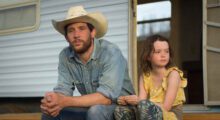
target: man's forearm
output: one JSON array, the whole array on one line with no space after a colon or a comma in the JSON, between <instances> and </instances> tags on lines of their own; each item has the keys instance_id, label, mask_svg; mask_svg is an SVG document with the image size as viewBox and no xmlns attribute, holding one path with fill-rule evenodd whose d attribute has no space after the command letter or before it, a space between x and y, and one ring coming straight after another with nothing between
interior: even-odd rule
<instances>
[{"instance_id":1,"label":"man's forearm","mask_svg":"<svg viewBox=\"0 0 220 120\"><path fill-rule=\"evenodd\" d=\"M81 96L65 96L63 102L64 106L67 107L71 107L69 106L76 107L89 107L93 105L97 105L99 104L103 105L107 105L111 104L111 100L108 98L104 96L100 93L92 93L94 94L90 94Z\"/></svg>"}]
</instances>

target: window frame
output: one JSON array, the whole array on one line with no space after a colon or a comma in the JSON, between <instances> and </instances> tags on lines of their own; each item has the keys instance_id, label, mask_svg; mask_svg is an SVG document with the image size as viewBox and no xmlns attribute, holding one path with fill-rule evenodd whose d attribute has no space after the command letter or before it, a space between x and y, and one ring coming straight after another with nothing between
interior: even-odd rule
<instances>
[{"instance_id":1,"label":"window frame","mask_svg":"<svg viewBox=\"0 0 220 120\"><path fill-rule=\"evenodd\" d=\"M9 0L11 1L6 0L5 1L1 1L0 10L1 12L1 10L5 10L9 9L8 10L20 7L25 7L33 5L37 6L36 7L36 21L34 25L30 26L20 27L8 29L0 30L0 36L3 35L16 34L14 33L29 32L34 31L38 29L40 24L40 0L25 0L21 1L17 0Z\"/></svg>"},{"instance_id":2,"label":"window frame","mask_svg":"<svg viewBox=\"0 0 220 120\"><path fill-rule=\"evenodd\" d=\"M172 14L170 17L155 18L148 20L139 20L141 21L137 20L137 26L140 25L148 24L160 22L167 22L165 21L170 22L171 25L171 19ZM156 1L146 2L140 1L142 2L137 5L137 6L140 5L152 3L162 2L166 2L165 1L155 0ZM138 38L140 38L140 41L142 37L144 37L145 39L146 36L139 36L137 35ZM169 4L172 4L171 1L167 0L165 0L171 3ZM170 25L170 30L171 28L171 27ZM138 27L137 30L138 32Z\"/></svg>"}]
</instances>

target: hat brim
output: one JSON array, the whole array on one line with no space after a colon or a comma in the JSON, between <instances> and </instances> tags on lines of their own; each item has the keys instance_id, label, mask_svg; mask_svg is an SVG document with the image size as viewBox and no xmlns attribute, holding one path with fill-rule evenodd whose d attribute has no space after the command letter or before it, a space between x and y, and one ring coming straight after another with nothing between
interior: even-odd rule
<instances>
[{"instance_id":1,"label":"hat brim","mask_svg":"<svg viewBox=\"0 0 220 120\"><path fill-rule=\"evenodd\" d=\"M65 36L65 26L69 24L74 23L83 22L92 24L94 26L96 30L96 36L94 37L99 38L100 38L104 36L107 30L108 26L108 24L106 18L100 13L90 13L88 14L83 16L67 19L62 21L58 21L52 20L52 23L55 29L59 32Z\"/></svg>"}]
</instances>

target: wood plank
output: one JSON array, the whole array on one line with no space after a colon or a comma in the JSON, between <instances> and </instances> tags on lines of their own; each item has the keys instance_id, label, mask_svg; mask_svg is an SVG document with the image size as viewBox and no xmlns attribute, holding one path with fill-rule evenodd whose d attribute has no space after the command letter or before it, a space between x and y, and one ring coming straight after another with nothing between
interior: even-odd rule
<instances>
[{"instance_id":1,"label":"wood plank","mask_svg":"<svg viewBox=\"0 0 220 120\"><path fill-rule=\"evenodd\" d=\"M11 114L0 114L0 120L41 120L41 113L23 113L13 114L9 113Z\"/></svg>"},{"instance_id":2,"label":"wood plank","mask_svg":"<svg viewBox=\"0 0 220 120\"><path fill-rule=\"evenodd\" d=\"M183 120L220 120L220 113L184 113L183 118Z\"/></svg>"},{"instance_id":3,"label":"wood plank","mask_svg":"<svg viewBox=\"0 0 220 120\"><path fill-rule=\"evenodd\" d=\"M0 114L0 120L41 120L41 113L25 113L13 114L9 113L11 114ZM184 113L183 120L220 120L220 113Z\"/></svg>"}]
</instances>

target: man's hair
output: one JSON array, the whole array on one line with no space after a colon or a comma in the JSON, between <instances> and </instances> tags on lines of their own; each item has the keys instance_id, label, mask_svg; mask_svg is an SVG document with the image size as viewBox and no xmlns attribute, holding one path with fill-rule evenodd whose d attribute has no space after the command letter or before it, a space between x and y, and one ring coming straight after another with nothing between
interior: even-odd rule
<instances>
[{"instance_id":1,"label":"man's hair","mask_svg":"<svg viewBox=\"0 0 220 120\"><path fill-rule=\"evenodd\" d=\"M91 33L93 31L95 27L91 24L90 23L86 23ZM65 36L67 36L67 28L70 24L66 25L64 28L65 32Z\"/></svg>"},{"instance_id":2,"label":"man's hair","mask_svg":"<svg viewBox=\"0 0 220 120\"><path fill-rule=\"evenodd\" d=\"M87 24L87 25L91 33L93 31L94 27L92 24L88 23Z\"/></svg>"}]
</instances>

